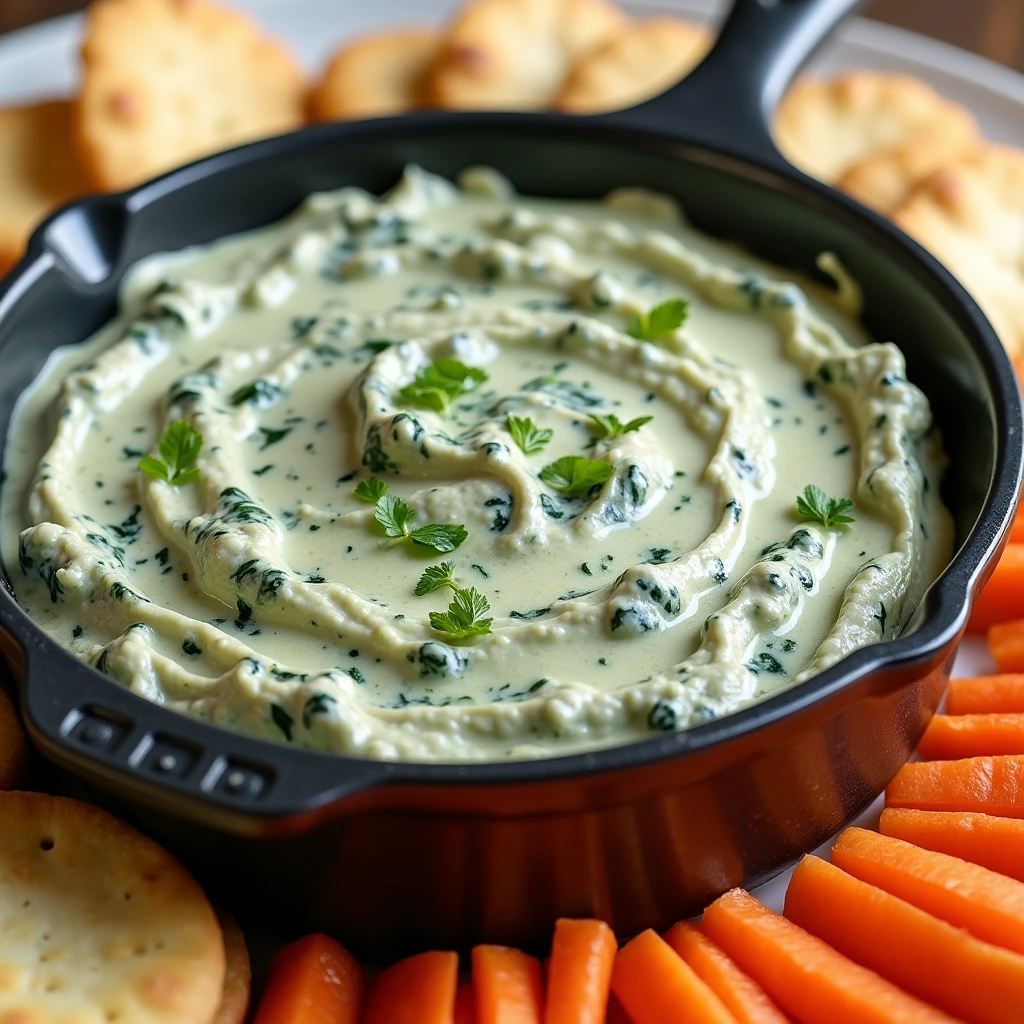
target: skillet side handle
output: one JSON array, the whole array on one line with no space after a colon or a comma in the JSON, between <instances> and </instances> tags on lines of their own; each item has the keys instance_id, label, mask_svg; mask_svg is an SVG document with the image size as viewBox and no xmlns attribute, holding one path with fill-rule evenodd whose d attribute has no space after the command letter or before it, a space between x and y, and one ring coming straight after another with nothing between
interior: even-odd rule
<instances>
[{"instance_id":1,"label":"skillet side handle","mask_svg":"<svg viewBox=\"0 0 1024 1024\"><path fill-rule=\"evenodd\" d=\"M616 116L629 125L668 133L770 167L789 167L773 141L770 127L772 114L793 77L843 18L860 6L865 0L735 0L711 52L687 77L657 97Z\"/></svg>"}]
</instances>

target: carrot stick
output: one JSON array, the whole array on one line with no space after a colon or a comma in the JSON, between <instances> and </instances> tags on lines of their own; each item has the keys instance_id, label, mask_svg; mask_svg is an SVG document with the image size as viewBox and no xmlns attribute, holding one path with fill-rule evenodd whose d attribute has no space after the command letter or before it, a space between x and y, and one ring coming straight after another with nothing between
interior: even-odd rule
<instances>
[{"instance_id":1,"label":"carrot stick","mask_svg":"<svg viewBox=\"0 0 1024 1024\"><path fill-rule=\"evenodd\" d=\"M960 811L974 811L1005 817L1024 818L1024 755L1007 755L956 760L904 764L886 790L886 805L894 807L910 807L925 810Z\"/></svg>"},{"instance_id":2,"label":"carrot stick","mask_svg":"<svg viewBox=\"0 0 1024 1024\"><path fill-rule=\"evenodd\" d=\"M1024 713L1024 674L1005 674L981 677L955 679L948 682L946 710L949 715L959 715L983 713Z\"/></svg>"},{"instance_id":3,"label":"carrot stick","mask_svg":"<svg viewBox=\"0 0 1024 1024\"><path fill-rule=\"evenodd\" d=\"M917 753L924 759L956 759L987 755L1024 754L1024 714L992 713L993 714L934 715L919 744Z\"/></svg>"},{"instance_id":4,"label":"carrot stick","mask_svg":"<svg viewBox=\"0 0 1024 1024\"><path fill-rule=\"evenodd\" d=\"M964 929L983 941L1024 954L1024 884L949 855L920 849L903 841L858 828L849 828L837 840L832 851L832 863L862 880L876 886L951 924Z\"/></svg>"},{"instance_id":5,"label":"carrot stick","mask_svg":"<svg viewBox=\"0 0 1024 1024\"><path fill-rule=\"evenodd\" d=\"M922 848L954 856L1024 882L1024 820L967 812L924 811L912 809L888 808L881 813L879 832Z\"/></svg>"},{"instance_id":6,"label":"carrot stick","mask_svg":"<svg viewBox=\"0 0 1024 1024\"><path fill-rule=\"evenodd\" d=\"M785 916L854 961L874 971L925 1002L973 1024L1020 1024L1024 995L1024 958L979 940L903 900L854 877L823 860L808 856L801 861L790 880L785 903Z\"/></svg>"},{"instance_id":7,"label":"carrot stick","mask_svg":"<svg viewBox=\"0 0 1024 1024\"><path fill-rule=\"evenodd\" d=\"M431 951L400 961L377 976L370 988L365 1012L361 1024L452 1024L458 979L458 955L453 952Z\"/></svg>"},{"instance_id":8,"label":"carrot stick","mask_svg":"<svg viewBox=\"0 0 1024 1024\"><path fill-rule=\"evenodd\" d=\"M1000 673L1017 673L1024 672L1024 620L1019 618L1012 621L1007 621L994 624L987 630L987 645Z\"/></svg>"},{"instance_id":9,"label":"carrot stick","mask_svg":"<svg viewBox=\"0 0 1024 1024\"><path fill-rule=\"evenodd\" d=\"M476 1024L541 1024L543 1009L543 998L540 961L516 949L495 945L478 945L472 951L473 988L476 998Z\"/></svg>"},{"instance_id":10,"label":"carrot stick","mask_svg":"<svg viewBox=\"0 0 1024 1024\"><path fill-rule=\"evenodd\" d=\"M326 935L313 933L281 949L272 959L263 998L252 1024L357 1024L362 1006L365 986L362 968L346 950Z\"/></svg>"},{"instance_id":11,"label":"carrot stick","mask_svg":"<svg viewBox=\"0 0 1024 1024\"><path fill-rule=\"evenodd\" d=\"M558 919L555 926L549 970L544 1017L544 1024L604 1024L612 972L617 950L617 943L613 932L605 922L597 920Z\"/></svg>"},{"instance_id":12,"label":"carrot stick","mask_svg":"<svg viewBox=\"0 0 1024 1024\"><path fill-rule=\"evenodd\" d=\"M990 578L976 601L969 620L968 629L973 632L983 632L991 626L1017 619L1024 619L1024 544L1010 543L1005 549Z\"/></svg>"},{"instance_id":13,"label":"carrot stick","mask_svg":"<svg viewBox=\"0 0 1024 1024\"><path fill-rule=\"evenodd\" d=\"M1019 508L1013 523L1009 540L1009 544L1024 544L1024 504Z\"/></svg>"},{"instance_id":14,"label":"carrot stick","mask_svg":"<svg viewBox=\"0 0 1024 1024\"><path fill-rule=\"evenodd\" d=\"M682 922L672 927L664 936L665 940L723 1002L739 1024L788 1024L788 1020L775 1006L761 987L751 978L742 972L729 957L694 925Z\"/></svg>"},{"instance_id":15,"label":"carrot stick","mask_svg":"<svg viewBox=\"0 0 1024 1024\"><path fill-rule=\"evenodd\" d=\"M740 967L760 984L780 1008L804 1024L953 1024L952 1018L909 995L875 973L855 963L783 917L769 910L743 890L735 889L721 897L705 911L701 930L722 948Z\"/></svg>"},{"instance_id":16,"label":"carrot stick","mask_svg":"<svg viewBox=\"0 0 1024 1024\"><path fill-rule=\"evenodd\" d=\"M612 974L612 990L634 1024L736 1024L735 1020L715 994L655 931L648 929L629 942L616 956Z\"/></svg>"},{"instance_id":17,"label":"carrot stick","mask_svg":"<svg viewBox=\"0 0 1024 1024\"><path fill-rule=\"evenodd\" d=\"M633 1024L631 1019L623 1008L621 1004L616 997L612 994L609 998L604 1024Z\"/></svg>"},{"instance_id":18,"label":"carrot stick","mask_svg":"<svg viewBox=\"0 0 1024 1024\"><path fill-rule=\"evenodd\" d=\"M453 1024L476 1024L475 992L471 983L464 983L458 986L456 995Z\"/></svg>"}]
</instances>

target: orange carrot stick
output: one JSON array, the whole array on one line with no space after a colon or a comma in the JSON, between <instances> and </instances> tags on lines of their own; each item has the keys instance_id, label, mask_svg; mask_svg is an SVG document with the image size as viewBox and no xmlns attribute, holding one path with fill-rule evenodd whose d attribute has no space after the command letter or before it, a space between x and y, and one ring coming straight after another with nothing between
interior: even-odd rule
<instances>
[{"instance_id":1,"label":"orange carrot stick","mask_svg":"<svg viewBox=\"0 0 1024 1024\"><path fill-rule=\"evenodd\" d=\"M761 987L751 978L742 972L729 957L694 925L683 922L675 925L664 936L665 940L723 1002L739 1024L788 1024L788 1020L775 1006Z\"/></svg>"},{"instance_id":2,"label":"orange carrot stick","mask_svg":"<svg viewBox=\"0 0 1024 1024\"><path fill-rule=\"evenodd\" d=\"M473 988L476 998L476 1024L541 1024L543 1009L543 996L540 961L516 949L497 945L478 945L472 951Z\"/></svg>"},{"instance_id":3,"label":"orange carrot stick","mask_svg":"<svg viewBox=\"0 0 1024 1024\"><path fill-rule=\"evenodd\" d=\"M1024 504L1018 510L1017 514L1013 523L1009 540L1009 544L1024 544ZM1024 364L1018 363L1018 372Z\"/></svg>"},{"instance_id":4,"label":"orange carrot stick","mask_svg":"<svg viewBox=\"0 0 1024 1024\"><path fill-rule=\"evenodd\" d=\"M973 1024L1019 1024L1024 1003L1024 957L973 938L969 934L876 887L851 876L828 862L808 856L801 861L790 880L785 903L785 916L855 962L874 971L926 1002Z\"/></svg>"},{"instance_id":5,"label":"orange carrot stick","mask_svg":"<svg viewBox=\"0 0 1024 1024\"><path fill-rule=\"evenodd\" d=\"M458 986L456 995L453 1024L476 1024L475 992L471 983L464 983Z\"/></svg>"},{"instance_id":6,"label":"orange carrot stick","mask_svg":"<svg viewBox=\"0 0 1024 1024\"><path fill-rule=\"evenodd\" d=\"M550 963L547 975L548 981L543 1024L604 1024L612 972L617 950L617 943L613 932L605 922L597 920L558 919L555 926Z\"/></svg>"},{"instance_id":7,"label":"orange carrot stick","mask_svg":"<svg viewBox=\"0 0 1024 1024\"><path fill-rule=\"evenodd\" d=\"M1024 672L1024 620L1020 618L994 624L987 630L987 645L1000 673L1017 673Z\"/></svg>"},{"instance_id":8,"label":"orange carrot stick","mask_svg":"<svg viewBox=\"0 0 1024 1024\"><path fill-rule=\"evenodd\" d=\"M1004 674L981 677L954 679L948 683L946 710L949 715L960 715L984 713L1024 713L1024 674Z\"/></svg>"},{"instance_id":9,"label":"orange carrot stick","mask_svg":"<svg viewBox=\"0 0 1024 1024\"><path fill-rule=\"evenodd\" d=\"M365 986L362 968L346 950L326 935L313 933L281 949L272 959L263 998L252 1024L357 1024L362 1006Z\"/></svg>"},{"instance_id":10,"label":"orange carrot stick","mask_svg":"<svg viewBox=\"0 0 1024 1024\"><path fill-rule=\"evenodd\" d=\"M1005 549L990 578L976 601L969 620L968 629L973 632L983 632L991 626L1017 619L1024 619L1024 544L1010 543Z\"/></svg>"},{"instance_id":11,"label":"orange carrot stick","mask_svg":"<svg viewBox=\"0 0 1024 1024\"><path fill-rule=\"evenodd\" d=\"M973 811L1007 817L1024 818L1024 755L1005 755L957 760L914 763L904 765L886 789L886 806L948 811Z\"/></svg>"},{"instance_id":12,"label":"orange carrot stick","mask_svg":"<svg viewBox=\"0 0 1024 1024\"><path fill-rule=\"evenodd\" d=\"M747 973L762 986L779 1007L804 1024L953 1024L953 1019L910 996L879 975L855 963L783 917L769 910L743 890L735 889L721 897L705 911L701 929Z\"/></svg>"},{"instance_id":13,"label":"orange carrot stick","mask_svg":"<svg viewBox=\"0 0 1024 1024\"><path fill-rule=\"evenodd\" d=\"M1024 884L949 855L920 849L903 841L858 828L849 828L837 839L832 851L832 862L847 872L900 898L941 919L966 930L983 941L1024 954Z\"/></svg>"},{"instance_id":14,"label":"orange carrot stick","mask_svg":"<svg viewBox=\"0 0 1024 1024\"><path fill-rule=\"evenodd\" d=\"M612 974L612 990L634 1024L737 1024L720 1000L656 932L649 929L629 942L616 956Z\"/></svg>"},{"instance_id":15,"label":"orange carrot stick","mask_svg":"<svg viewBox=\"0 0 1024 1024\"><path fill-rule=\"evenodd\" d=\"M370 988L365 1011L361 1024L452 1024L458 979L458 958L455 952L431 951L400 961L377 976Z\"/></svg>"},{"instance_id":16,"label":"orange carrot stick","mask_svg":"<svg viewBox=\"0 0 1024 1024\"><path fill-rule=\"evenodd\" d=\"M879 832L922 848L954 856L1024 882L1024 820L967 812L922 811L913 809L887 808L882 813L879 825Z\"/></svg>"},{"instance_id":17,"label":"orange carrot stick","mask_svg":"<svg viewBox=\"0 0 1024 1024\"><path fill-rule=\"evenodd\" d=\"M987 755L1024 754L1024 714L992 713L993 714L935 715L929 724L918 746L918 754L925 759L956 759Z\"/></svg>"}]
</instances>

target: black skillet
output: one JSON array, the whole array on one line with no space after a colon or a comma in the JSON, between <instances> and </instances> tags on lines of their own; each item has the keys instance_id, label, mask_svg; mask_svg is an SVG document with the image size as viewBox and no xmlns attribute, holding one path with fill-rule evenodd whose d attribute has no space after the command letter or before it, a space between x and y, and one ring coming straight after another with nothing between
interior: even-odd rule
<instances>
[{"instance_id":1,"label":"black skillet","mask_svg":"<svg viewBox=\"0 0 1024 1024\"><path fill-rule=\"evenodd\" d=\"M94 792L177 850L202 878L244 908L289 919L295 927L327 927L357 949L382 953L484 939L539 946L557 915L602 915L623 935L690 915L727 887L761 882L839 829L876 796L909 755L939 699L973 599L1004 542L1022 478L1021 405L1009 360L977 307L943 268L887 222L789 167L771 143L768 117L788 81L855 0L737 0L713 54L683 83L638 108L607 116L430 113L398 119L318 127L210 158L123 195L87 199L59 213L34 235L28 254L0 290L0 441L5 437L13 404L54 347L83 339L113 315L118 280L140 258L265 224L289 212L308 192L352 184L384 191L411 161L447 176L472 163L496 165L526 194L594 198L627 183L676 195L697 227L812 276L819 252L834 250L865 288L865 322L875 336L896 342L906 354L910 376L930 396L951 460L943 491L957 525L957 555L921 603L906 636L857 651L810 682L726 719L617 749L536 762L465 765L388 764L315 754L221 730L140 700L50 641L0 588L0 646L10 661L32 738L46 756L90 783Z\"/></svg>"}]
</instances>

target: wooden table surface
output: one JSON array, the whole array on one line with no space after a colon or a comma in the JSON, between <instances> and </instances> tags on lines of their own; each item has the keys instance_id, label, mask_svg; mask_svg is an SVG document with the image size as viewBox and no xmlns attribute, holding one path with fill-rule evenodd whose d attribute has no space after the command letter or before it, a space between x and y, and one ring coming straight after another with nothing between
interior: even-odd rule
<instances>
[{"instance_id":1,"label":"wooden table surface","mask_svg":"<svg viewBox=\"0 0 1024 1024\"><path fill-rule=\"evenodd\" d=\"M865 15L953 43L1020 70L1024 72L1024 0L873 0L865 9ZM84 7L84 0L0 0L0 32Z\"/></svg>"}]
</instances>

